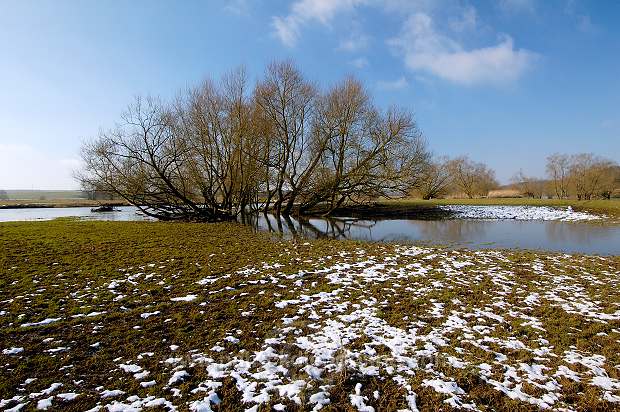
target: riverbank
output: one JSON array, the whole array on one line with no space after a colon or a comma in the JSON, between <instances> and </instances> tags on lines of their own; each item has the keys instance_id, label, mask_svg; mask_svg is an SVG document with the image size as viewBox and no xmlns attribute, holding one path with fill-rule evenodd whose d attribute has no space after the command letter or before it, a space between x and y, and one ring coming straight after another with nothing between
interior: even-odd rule
<instances>
[{"instance_id":1,"label":"riverbank","mask_svg":"<svg viewBox=\"0 0 620 412\"><path fill-rule=\"evenodd\" d=\"M429 200L415 199L404 199L384 200L378 203L384 207L391 207L395 209L403 209L409 207L414 207L418 208L427 207L432 207L442 205L469 205L492 206L539 206L558 207L565 208L570 206L574 210L580 212L586 212L594 214L601 214L620 222L620 199L601 199L582 201L571 199L543 199L521 198L480 198L478 199L433 199Z\"/></svg>"},{"instance_id":2,"label":"riverbank","mask_svg":"<svg viewBox=\"0 0 620 412\"><path fill-rule=\"evenodd\" d=\"M49 200L40 200L36 201L32 200L0 200L0 209L52 208L86 207L97 207L103 205L118 207L119 206L127 206L130 204L121 200L99 200L77 199L51 199Z\"/></svg>"},{"instance_id":3,"label":"riverbank","mask_svg":"<svg viewBox=\"0 0 620 412\"><path fill-rule=\"evenodd\" d=\"M549 199L503 198L460 199L436 199L428 200L404 198L402 199L382 199L374 202L354 204L346 204L332 211L330 216L339 217L351 217L361 219L399 219L438 220L454 218L512 219L523 220L546 220L583 221L598 224L620 224L620 199L584 201ZM305 214L310 217L324 216L328 209L321 206L317 206ZM467 206L478 210L468 211ZM490 209L494 206L498 206L496 210Z\"/></svg>"},{"instance_id":4,"label":"riverbank","mask_svg":"<svg viewBox=\"0 0 620 412\"><path fill-rule=\"evenodd\" d=\"M354 204L346 204L333 211L331 215L337 217L351 217L361 219L398 219L437 220L455 217L455 212L440 206L540 206L564 209L570 207L576 212L601 216L601 219L579 219L599 224L615 224L620 223L620 199L582 201L562 199L494 198L472 199L437 199L427 200L407 198L403 199L381 200L373 202ZM127 202L116 200L93 201L87 200L68 199L63 200L31 201L7 200L0 202L0 209L66 208L77 207L97 207L101 205L107 205L116 207L129 206ZM308 212L303 216L310 218L324 215L327 210L319 206Z\"/></svg>"},{"instance_id":5,"label":"riverbank","mask_svg":"<svg viewBox=\"0 0 620 412\"><path fill-rule=\"evenodd\" d=\"M235 224L200 224L124 222L81 222L58 220L49 222L0 224L0 331L1 353L0 406L7 408L22 404L29 408L48 405L69 410L160 406L166 409L235 410L256 406L290 410L330 407L335 410L457 409L527 410L548 407L575 410L614 409L620 397L620 325L620 258L505 251L473 251L328 240L304 241L285 240Z\"/></svg>"}]
</instances>

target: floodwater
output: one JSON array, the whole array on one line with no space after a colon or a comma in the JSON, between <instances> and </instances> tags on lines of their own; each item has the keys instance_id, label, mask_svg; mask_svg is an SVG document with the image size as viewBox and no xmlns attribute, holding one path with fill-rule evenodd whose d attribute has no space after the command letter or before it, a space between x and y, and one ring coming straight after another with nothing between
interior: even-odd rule
<instances>
[{"instance_id":1,"label":"floodwater","mask_svg":"<svg viewBox=\"0 0 620 412\"><path fill-rule=\"evenodd\" d=\"M259 230L276 232L308 238L330 238L385 242L408 242L478 249L490 248L527 249L574 253L609 255L620 255L620 225L613 225L573 222L531 220L527 221L510 220L453 219L431 220L401 219L389 219L373 220L324 218L299 220L279 218L271 215L260 215L250 223Z\"/></svg>"},{"instance_id":2,"label":"floodwater","mask_svg":"<svg viewBox=\"0 0 620 412\"><path fill-rule=\"evenodd\" d=\"M316 218L306 219L282 218L278 219L272 215L257 214L244 218L242 223L248 224L257 230L275 232L290 237L347 239L384 242L389 241L471 248L475 249L490 248L527 249L574 253L609 255L620 255L620 225L612 225L572 222L534 220L530 221L508 220L454 219L430 220L402 219L382 219L378 220L343 218ZM134 207L121 207L115 212L92 213L89 208L79 208L46 208L0 209L0 222L48 220L60 217L76 217L89 220L111 220L116 221L151 220L137 213Z\"/></svg>"},{"instance_id":3,"label":"floodwater","mask_svg":"<svg viewBox=\"0 0 620 412\"><path fill-rule=\"evenodd\" d=\"M137 208L129 206L115 207L116 210L111 212L91 212L91 208L87 207L31 208L0 209L0 222L19 221L31 221L50 220L65 217L75 217L90 220L125 221L150 220L148 217L137 213Z\"/></svg>"}]
</instances>

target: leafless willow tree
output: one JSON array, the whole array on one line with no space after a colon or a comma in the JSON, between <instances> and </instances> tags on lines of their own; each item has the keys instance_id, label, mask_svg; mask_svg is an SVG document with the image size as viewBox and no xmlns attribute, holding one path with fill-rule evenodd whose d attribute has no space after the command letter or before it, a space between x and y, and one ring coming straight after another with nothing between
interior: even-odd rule
<instances>
[{"instance_id":1,"label":"leafless willow tree","mask_svg":"<svg viewBox=\"0 0 620 412\"><path fill-rule=\"evenodd\" d=\"M521 170L511 178L513 184L521 194L526 197L535 198L541 199L545 194L545 190L547 185L545 181L541 179L534 177L525 175L523 171Z\"/></svg>"},{"instance_id":2,"label":"leafless willow tree","mask_svg":"<svg viewBox=\"0 0 620 412\"><path fill-rule=\"evenodd\" d=\"M138 99L130 106L117 127L84 145L82 155L85 166L78 176L84 187L115 193L138 207L146 214L162 219L191 219L211 221L231 219L252 205L281 214L301 213L320 203L327 203L328 213L346 200L357 200L407 191L415 184L427 160L424 141L410 113L395 108L383 113L374 106L368 94L357 80L347 79L323 93L303 76L293 63L286 61L271 64L252 92L248 90L247 79L243 70L232 71L218 82L209 81L182 93L169 105L154 99Z\"/></svg>"},{"instance_id":3,"label":"leafless willow tree","mask_svg":"<svg viewBox=\"0 0 620 412\"><path fill-rule=\"evenodd\" d=\"M449 167L449 159L445 157L441 157L428 162L422 173L418 183L415 187L415 192L425 200L442 197L449 193L452 183Z\"/></svg>"},{"instance_id":4,"label":"leafless willow tree","mask_svg":"<svg viewBox=\"0 0 620 412\"><path fill-rule=\"evenodd\" d=\"M454 159L448 162L448 167L454 186L469 198L482 196L486 196L490 190L495 189L498 185L496 180L494 171L484 164L471 161L467 156L462 156Z\"/></svg>"},{"instance_id":5,"label":"leafless willow tree","mask_svg":"<svg viewBox=\"0 0 620 412\"><path fill-rule=\"evenodd\" d=\"M349 78L333 87L317 101L312 133L321 151L316 173L311 185L311 190L300 205L302 212L322 202L326 202L328 214L347 200L359 200L404 193L415 184L428 157L422 137L410 113L393 108L382 114L373 104L367 92L359 81Z\"/></svg>"},{"instance_id":6,"label":"leafless willow tree","mask_svg":"<svg viewBox=\"0 0 620 412\"><path fill-rule=\"evenodd\" d=\"M269 148L267 157L262 160L274 181L269 183L266 205L268 208L273 198L276 214L289 214L299 196L307 187L320 160L324 144L313 137L311 124L318 91L315 86L306 80L298 69L289 61L270 64L264 80L257 85L255 93L255 101L272 126L269 136L264 139Z\"/></svg>"},{"instance_id":7,"label":"leafless willow tree","mask_svg":"<svg viewBox=\"0 0 620 412\"><path fill-rule=\"evenodd\" d=\"M556 153L547 157L547 162L546 169L548 177L551 179L554 189L556 197L560 199L568 198L569 194L569 188L570 160L570 156L563 154Z\"/></svg>"},{"instance_id":8,"label":"leafless willow tree","mask_svg":"<svg viewBox=\"0 0 620 412\"><path fill-rule=\"evenodd\" d=\"M579 200L588 200L594 198L610 198L615 189L619 187L619 167L617 163L609 159L589 153L582 153L573 155L559 154L553 154L547 158L547 172L558 198L567 198L571 195Z\"/></svg>"},{"instance_id":9,"label":"leafless willow tree","mask_svg":"<svg viewBox=\"0 0 620 412\"><path fill-rule=\"evenodd\" d=\"M613 161L588 153L584 153L571 156L570 173L571 186L578 200L589 200L597 196L606 197L604 193L610 193L610 186L614 180L613 171L616 165Z\"/></svg>"},{"instance_id":10,"label":"leafless willow tree","mask_svg":"<svg viewBox=\"0 0 620 412\"><path fill-rule=\"evenodd\" d=\"M226 76L219 85L209 82L182 95L171 105L165 106L159 100L138 98L122 116L122 121L114 130L101 133L99 137L83 147L82 156L85 166L78 176L83 186L115 193L138 207L145 214L165 220L175 219L216 221L234 218L241 206L256 196L256 183L259 172L250 150L245 149L252 147L251 109L244 95L246 78L241 70Z\"/></svg>"}]
</instances>

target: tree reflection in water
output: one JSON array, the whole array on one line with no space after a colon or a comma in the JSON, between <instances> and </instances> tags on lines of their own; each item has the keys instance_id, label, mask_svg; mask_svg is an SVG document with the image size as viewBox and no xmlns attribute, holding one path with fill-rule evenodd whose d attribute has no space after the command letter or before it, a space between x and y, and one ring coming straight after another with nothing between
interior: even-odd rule
<instances>
[{"instance_id":1,"label":"tree reflection in water","mask_svg":"<svg viewBox=\"0 0 620 412\"><path fill-rule=\"evenodd\" d=\"M247 214L240 217L240 222L250 226L258 231L265 231L282 234L286 236L316 239L328 238L339 239L356 239L363 238L372 239L371 229L378 221L333 217L313 218L300 217L294 218L287 216L278 216L271 214L263 214ZM359 231L368 231L367 236L363 236ZM352 234L353 229L356 233Z\"/></svg>"},{"instance_id":2,"label":"tree reflection in water","mask_svg":"<svg viewBox=\"0 0 620 412\"><path fill-rule=\"evenodd\" d=\"M620 225L600 225L587 223L501 220L451 219L432 220L402 219L361 219L346 217L279 217L269 214L247 214L240 219L241 223L248 224L258 231L266 231L282 234L287 237L318 239L324 238L381 241L408 242L456 247L483 248L537 249L550 251L607 254L615 255L620 254Z\"/></svg>"}]
</instances>

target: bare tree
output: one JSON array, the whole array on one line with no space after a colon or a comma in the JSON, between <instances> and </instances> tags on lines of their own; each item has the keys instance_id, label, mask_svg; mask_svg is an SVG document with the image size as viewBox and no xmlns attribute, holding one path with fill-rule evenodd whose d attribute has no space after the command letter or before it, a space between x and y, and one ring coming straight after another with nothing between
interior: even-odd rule
<instances>
[{"instance_id":1,"label":"bare tree","mask_svg":"<svg viewBox=\"0 0 620 412\"><path fill-rule=\"evenodd\" d=\"M313 123L313 134L323 148L320 164L313 182L311 195L306 198L301 206L302 211L314 206L320 202L328 202L328 214L347 200L370 199L408 191L415 184L428 157L423 139L410 113L393 109L383 114L374 106L368 94L360 82L351 77L333 87L318 100L316 112Z\"/></svg>"},{"instance_id":2,"label":"bare tree","mask_svg":"<svg viewBox=\"0 0 620 412\"><path fill-rule=\"evenodd\" d=\"M263 161L275 180L269 189L268 200L275 196L274 208L277 214L289 214L302 190L309 182L314 170L319 163L323 145L316 140L311 132L311 123L317 92L315 86L308 82L291 61L273 63L268 67L265 78L256 88L255 100L262 112L272 123L272 134L269 139L270 154Z\"/></svg>"},{"instance_id":3,"label":"bare tree","mask_svg":"<svg viewBox=\"0 0 620 412\"><path fill-rule=\"evenodd\" d=\"M122 117L122 122L113 130L101 133L97 139L84 145L82 155L85 166L78 176L84 188L117 194L138 207L146 214L162 219L192 219L209 221L232 219L249 208L271 210L286 216L294 211L301 213L320 203L326 203L330 212L347 199L355 201L406 192L419 180L428 157L424 141L411 114L403 110L391 109L384 113L377 109L359 81L349 78L322 94L289 61L270 64L264 77L250 95L244 70L240 69L227 74L218 82L209 80L197 87L184 91L169 105L156 100L138 98Z\"/></svg>"},{"instance_id":4,"label":"bare tree","mask_svg":"<svg viewBox=\"0 0 620 412\"><path fill-rule=\"evenodd\" d=\"M556 197L560 199L568 198L569 194L569 185L571 160L569 155L556 153L547 157L546 171L548 176L552 181Z\"/></svg>"},{"instance_id":5,"label":"bare tree","mask_svg":"<svg viewBox=\"0 0 620 412\"><path fill-rule=\"evenodd\" d=\"M498 186L494 171L486 166L485 164L471 161L468 157L464 156L453 159L447 164L455 187L463 193L469 198L473 198L479 196L486 196L490 190Z\"/></svg>"},{"instance_id":6,"label":"bare tree","mask_svg":"<svg viewBox=\"0 0 620 412\"><path fill-rule=\"evenodd\" d=\"M110 132L103 133L95 140L85 145L82 152L85 168L78 176L83 186L115 193L135 205L145 214L162 219L190 219L211 221L233 219L256 188L252 180L256 174L256 167L252 167L252 157L243 149L252 141L248 105L244 98L245 80L242 70L228 76L217 86L210 81L178 98L170 108L155 100L138 98L122 117L123 122Z\"/></svg>"},{"instance_id":7,"label":"bare tree","mask_svg":"<svg viewBox=\"0 0 620 412\"><path fill-rule=\"evenodd\" d=\"M210 81L205 82L201 87L190 91L185 99L177 99L174 110L174 129L179 142L187 149L186 176L191 186L197 188L204 203L211 204L230 215L234 215L245 208L254 199L261 172L257 159L261 150L260 142L254 140L255 135L252 103L246 95L247 90L245 73L242 68L224 76L221 83L217 85Z\"/></svg>"},{"instance_id":8,"label":"bare tree","mask_svg":"<svg viewBox=\"0 0 620 412\"><path fill-rule=\"evenodd\" d=\"M620 188L620 166L616 164L611 164L607 169L601 183L600 196L605 199L610 199Z\"/></svg>"},{"instance_id":9,"label":"bare tree","mask_svg":"<svg viewBox=\"0 0 620 412\"><path fill-rule=\"evenodd\" d=\"M511 178L513 183L522 195L528 197L541 199L545 193L546 181L534 177L526 176L521 169L516 175Z\"/></svg>"},{"instance_id":10,"label":"bare tree","mask_svg":"<svg viewBox=\"0 0 620 412\"><path fill-rule=\"evenodd\" d=\"M449 192L451 183L451 178L448 165L449 159L445 157L442 157L431 161L427 164L422 173L418 183L415 188L416 192L425 200L444 196Z\"/></svg>"},{"instance_id":11,"label":"bare tree","mask_svg":"<svg viewBox=\"0 0 620 412\"><path fill-rule=\"evenodd\" d=\"M613 181L613 173L615 164L613 161L588 153L583 153L571 156L570 174L573 190L578 200L589 200L597 196L607 197L605 193L609 191L610 181Z\"/></svg>"}]
</instances>

